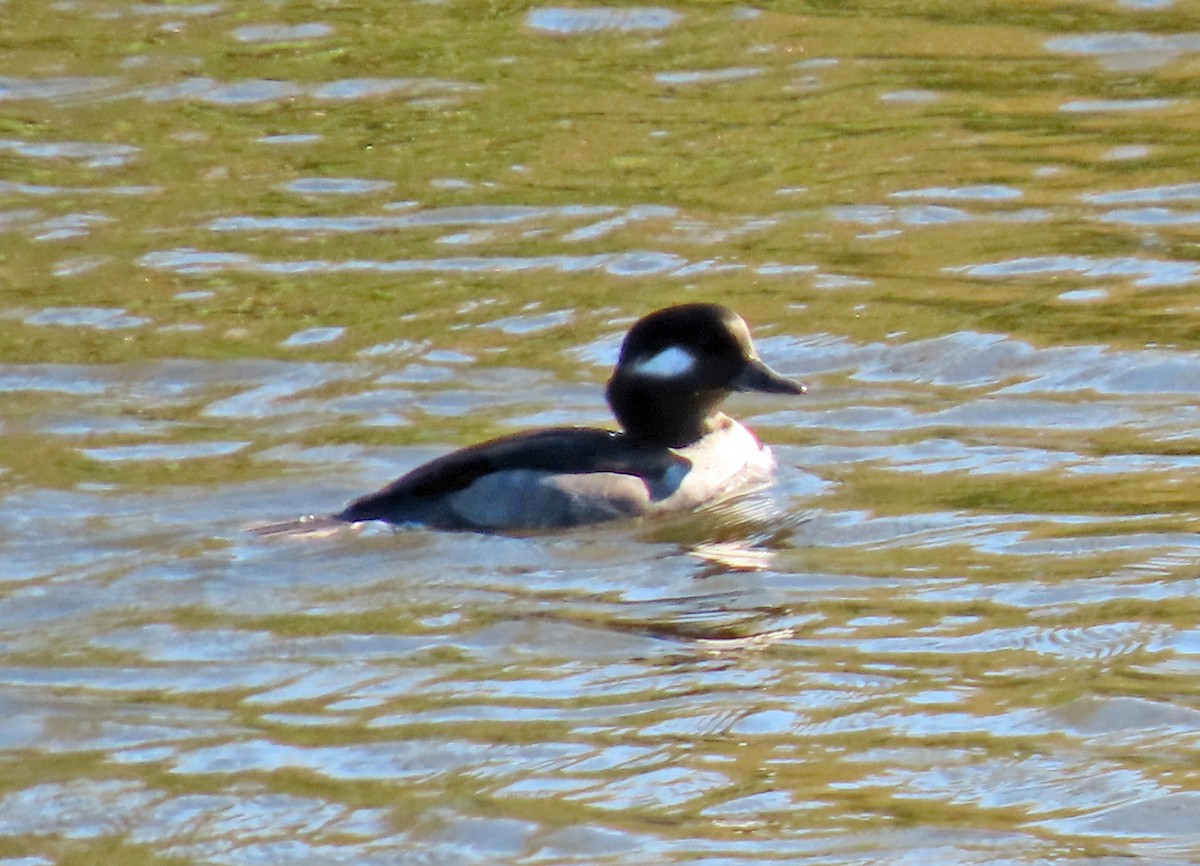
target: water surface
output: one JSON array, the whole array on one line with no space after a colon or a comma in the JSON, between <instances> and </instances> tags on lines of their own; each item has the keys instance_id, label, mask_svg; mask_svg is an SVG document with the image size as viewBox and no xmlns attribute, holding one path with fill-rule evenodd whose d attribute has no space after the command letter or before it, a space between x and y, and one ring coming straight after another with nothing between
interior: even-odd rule
<instances>
[{"instance_id":1,"label":"water surface","mask_svg":"<svg viewBox=\"0 0 1200 866\"><path fill-rule=\"evenodd\" d=\"M651 7L71 2L5 5L0 86L0 574L0 864L247 863L1192 863L1198 858L1200 622L1195 498L1200 350L1197 334L1196 19L1182 2L839 4ZM725 301L751 320L767 361L812 387L803 400L738 396L730 406L776 448L780 483L734 510L529 539L371 529L311 539L258 539L247 526L330 510L454 446L536 424L607 424L602 387L627 324L658 305L693 300Z\"/></svg>"}]
</instances>

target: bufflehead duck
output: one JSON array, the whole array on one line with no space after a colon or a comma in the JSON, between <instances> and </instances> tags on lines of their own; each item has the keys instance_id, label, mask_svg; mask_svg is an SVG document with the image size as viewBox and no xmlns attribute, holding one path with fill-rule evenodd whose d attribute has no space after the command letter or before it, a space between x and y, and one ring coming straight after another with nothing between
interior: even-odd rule
<instances>
[{"instance_id":1,"label":"bufflehead duck","mask_svg":"<svg viewBox=\"0 0 1200 866\"><path fill-rule=\"evenodd\" d=\"M623 431L566 427L521 432L466 447L421 465L384 488L352 502L332 520L353 523L375 520L445 529L516 533L570 527L628 517L687 511L768 481L776 462L751 431L718 409L734 390L799 395L807 388L773 371L757 357L747 325L739 315L722 305L697 303L663 308L637 321L625 337L605 396Z\"/></svg>"}]
</instances>

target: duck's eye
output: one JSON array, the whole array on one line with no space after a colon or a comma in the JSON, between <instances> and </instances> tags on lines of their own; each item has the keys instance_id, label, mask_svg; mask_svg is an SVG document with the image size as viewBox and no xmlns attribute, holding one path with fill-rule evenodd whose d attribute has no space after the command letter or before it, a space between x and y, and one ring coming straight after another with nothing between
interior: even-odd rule
<instances>
[{"instance_id":1,"label":"duck's eye","mask_svg":"<svg viewBox=\"0 0 1200 866\"><path fill-rule=\"evenodd\" d=\"M699 355L708 356L720 356L728 353L731 349L729 344L716 339L702 340L695 344L695 349Z\"/></svg>"}]
</instances>

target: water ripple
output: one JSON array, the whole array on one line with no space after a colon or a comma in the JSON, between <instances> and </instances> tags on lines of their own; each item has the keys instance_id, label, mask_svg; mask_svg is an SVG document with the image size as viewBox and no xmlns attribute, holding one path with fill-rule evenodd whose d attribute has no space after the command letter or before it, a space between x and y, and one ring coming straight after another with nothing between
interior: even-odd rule
<instances>
[{"instance_id":1,"label":"water ripple","mask_svg":"<svg viewBox=\"0 0 1200 866\"><path fill-rule=\"evenodd\" d=\"M58 102L111 89L119 83L117 79L105 77L50 77L26 78L7 76L0 76L0 102L7 101L42 100L53 102Z\"/></svg>"},{"instance_id":2,"label":"water ripple","mask_svg":"<svg viewBox=\"0 0 1200 866\"><path fill-rule=\"evenodd\" d=\"M246 792L173 794L123 780L80 780L39 785L6 795L0 802L0 836L42 835L78 840L105 837L128 837L133 844L161 846L164 855L233 866L253 862L331 864L335 862L377 863L394 862L395 849L385 810L354 808L306 797L264 792ZM381 847L388 858L377 861L372 853ZM228 842L232 834L242 840L234 847Z\"/></svg>"},{"instance_id":3,"label":"water ripple","mask_svg":"<svg viewBox=\"0 0 1200 866\"><path fill-rule=\"evenodd\" d=\"M221 105L250 105L267 103L307 96L318 100L342 102L392 96L402 96L412 98L449 98L479 91L481 87L472 83L412 78L357 78L311 84L273 79L246 80L226 82L206 77L195 77L167 85L153 86L129 92L123 96L140 98L148 102L197 101Z\"/></svg>"},{"instance_id":4,"label":"water ripple","mask_svg":"<svg viewBox=\"0 0 1200 866\"><path fill-rule=\"evenodd\" d=\"M22 195L32 197L69 197L83 195L103 195L123 197L145 197L163 192L162 187L154 186L74 186L70 187L39 184L27 184L4 181L0 181L0 195ZM102 159L88 163L93 167L110 164Z\"/></svg>"},{"instance_id":5,"label":"water ripple","mask_svg":"<svg viewBox=\"0 0 1200 866\"><path fill-rule=\"evenodd\" d=\"M962 201L975 201L1004 202L1019 199L1025 194L1020 190L1012 187L999 185L977 185L964 187L933 187L898 191L890 194L891 198L907 199L911 198Z\"/></svg>"},{"instance_id":6,"label":"water ripple","mask_svg":"<svg viewBox=\"0 0 1200 866\"><path fill-rule=\"evenodd\" d=\"M655 73L654 80L659 83L677 86L712 84L743 80L760 76L766 71L760 67L728 67L730 68L691 71L676 71Z\"/></svg>"},{"instance_id":7,"label":"water ripple","mask_svg":"<svg viewBox=\"0 0 1200 866\"><path fill-rule=\"evenodd\" d=\"M171 16L200 17L216 15L225 9L225 4L218 2L206 3L171 2L162 4L142 3L135 3L127 7L130 14L144 17L161 16ZM107 16L118 15L122 14L106 8L103 14Z\"/></svg>"},{"instance_id":8,"label":"water ripple","mask_svg":"<svg viewBox=\"0 0 1200 866\"><path fill-rule=\"evenodd\" d=\"M1177 100L1167 99L1111 99L1107 100L1075 100L1063 103L1058 110L1067 113L1139 112L1161 110L1177 104Z\"/></svg>"},{"instance_id":9,"label":"water ripple","mask_svg":"<svg viewBox=\"0 0 1200 866\"><path fill-rule=\"evenodd\" d=\"M237 28L234 32L234 36L239 42L258 43L278 43L304 41L319 39L334 34L334 28L330 25L318 22L309 22L301 24L293 25L275 24L247 25Z\"/></svg>"},{"instance_id":10,"label":"water ripple","mask_svg":"<svg viewBox=\"0 0 1200 866\"><path fill-rule=\"evenodd\" d=\"M16 314L24 324L32 326L87 327L102 330L125 329L141 327L151 323L150 319L129 314L126 310L118 308L80 307L48 307L34 312L8 311Z\"/></svg>"},{"instance_id":11,"label":"water ripple","mask_svg":"<svg viewBox=\"0 0 1200 866\"><path fill-rule=\"evenodd\" d=\"M466 771L506 776L522 774L550 760L576 757L587 747L571 744L544 743L526 746L446 740L408 740L390 743L375 743L352 746L327 746L307 747L257 739L197 748L180 754L173 762L175 772L188 775L255 771L272 772L287 768L307 769L329 780L380 780L419 779Z\"/></svg>"},{"instance_id":12,"label":"water ripple","mask_svg":"<svg viewBox=\"0 0 1200 866\"><path fill-rule=\"evenodd\" d=\"M494 320L483 325L483 327L496 329L508 334L521 335L539 332L563 326L570 323L574 317L574 313L569 310L562 310L532 315L521 315Z\"/></svg>"},{"instance_id":13,"label":"water ripple","mask_svg":"<svg viewBox=\"0 0 1200 866\"><path fill-rule=\"evenodd\" d=\"M1087 193L1080 196L1082 201L1098 204L1125 204L1156 203L1180 201L1200 201L1200 183L1187 183L1163 186L1139 188L1097 193Z\"/></svg>"},{"instance_id":14,"label":"water ripple","mask_svg":"<svg viewBox=\"0 0 1200 866\"><path fill-rule=\"evenodd\" d=\"M1183 5L1155 0L1070 4L1073 20L987 9L948 15L928 4L808 4L808 14L764 5L505 7L490 16L468 3L328 4L313 12L278 4L56 0L45 6L0 1L11 75L0 80L1 251L16 291L0 314L9 360L93 359L88 364L0 363L0 754L0 861L22 866L99 862L391 866L399 864L1010 864L1198 861L1194 759L1200 746L1200 521L1192 488L1200 467L1200 346L1194 333L1199 177L1188 162L1196 44ZM811 381L805 400L735 394L729 407L774 447L780 483L729 509L521 539L360 526L315 537L258 537L248 527L325 512L457 446L532 424L611 424L602 384L627 325L645 309L679 300L724 300L749 315L768 364Z\"/></svg>"},{"instance_id":15,"label":"water ripple","mask_svg":"<svg viewBox=\"0 0 1200 866\"><path fill-rule=\"evenodd\" d=\"M647 251L576 256L558 255L522 257L506 256L391 260L318 260L268 261L246 254L205 252L186 249L148 253L139 260L140 265L147 268L189 274L202 274L229 271L270 274L338 273L343 272L416 273L515 273L543 270L553 270L566 273L597 271L626 276L678 273L686 264L686 260L673 254Z\"/></svg>"},{"instance_id":16,"label":"water ripple","mask_svg":"<svg viewBox=\"0 0 1200 866\"><path fill-rule=\"evenodd\" d=\"M1135 209L1122 209L1110 211L1098 217L1102 222L1144 226L1177 225L1194 225L1200 222L1200 211L1182 211L1164 208L1139 208Z\"/></svg>"},{"instance_id":17,"label":"water ripple","mask_svg":"<svg viewBox=\"0 0 1200 866\"><path fill-rule=\"evenodd\" d=\"M1133 285L1148 287L1173 286L1187 284L1197 280L1197 266L1186 262L1126 256L1109 258L1082 256L1057 255L1052 256L1024 257L1003 261L965 266L947 269L974 277L991 278L1039 275L1061 273L1074 273L1086 277L1135 277Z\"/></svg>"},{"instance_id":18,"label":"water ripple","mask_svg":"<svg viewBox=\"0 0 1200 866\"><path fill-rule=\"evenodd\" d=\"M1155 34L1133 31L1127 32L1086 33L1055 37L1047 40L1044 46L1050 51L1097 56L1106 69L1114 71L1132 71L1152 69L1171 63L1181 55L1200 52L1200 35L1188 33L1182 34Z\"/></svg>"},{"instance_id":19,"label":"water ripple","mask_svg":"<svg viewBox=\"0 0 1200 866\"><path fill-rule=\"evenodd\" d=\"M0 139L0 152L9 152L23 157L35 159L76 161L87 167L98 168L120 167L128 165L141 153L141 149L131 145L85 142L63 141L55 142Z\"/></svg>"},{"instance_id":20,"label":"water ripple","mask_svg":"<svg viewBox=\"0 0 1200 866\"><path fill-rule=\"evenodd\" d=\"M335 326L326 326L306 329L292 334L280 343L287 347L300 347L328 343L340 339L346 332L345 327Z\"/></svg>"},{"instance_id":21,"label":"water ripple","mask_svg":"<svg viewBox=\"0 0 1200 866\"><path fill-rule=\"evenodd\" d=\"M214 220L207 226L210 230L220 232L252 231L327 232L353 232L448 226L496 226L522 223L542 219L585 217L611 214L616 208L604 206L578 206L544 207L509 205L467 205L428 209L394 216L302 217L227 217ZM644 218L642 212L633 209L621 219L627 221ZM404 203L398 206L406 209L411 205Z\"/></svg>"},{"instance_id":22,"label":"water ripple","mask_svg":"<svg viewBox=\"0 0 1200 866\"><path fill-rule=\"evenodd\" d=\"M159 443L138 445L80 449L83 455L95 461L109 463L152 461L172 461L199 459L230 455L249 447L250 442L203 442L201 443Z\"/></svg>"},{"instance_id":23,"label":"water ripple","mask_svg":"<svg viewBox=\"0 0 1200 866\"><path fill-rule=\"evenodd\" d=\"M531 29L561 34L577 34L610 31L625 32L662 30L671 26L682 17L680 13L664 8L644 6L627 8L613 7L570 8L564 7L547 7L531 10L526 17L526 23Z\"/></svg>"},{"instance_id":24,"label":"water ripple","mask_svg":"<svg viewBox=\"0 0 1200 866\"><path fill-rule=\"evenodd\" d=\"M349 178L314 177L296 179L283 184L279 188L285 191L311 195L359 195L387 191L395 185L389 181Z\"/></svg>"}]
</instances>

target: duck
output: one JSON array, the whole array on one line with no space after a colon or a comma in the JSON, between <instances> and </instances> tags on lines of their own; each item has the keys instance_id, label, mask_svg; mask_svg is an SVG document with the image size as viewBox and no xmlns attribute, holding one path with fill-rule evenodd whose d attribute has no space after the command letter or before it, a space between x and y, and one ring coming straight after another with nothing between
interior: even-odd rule
<instances>
[{"instance_id":1,"label":"duck","mask_svg":"<svg viewBox=\"0 0 1200 866\"><path fill-rule=\"evenodd\" d=\"M356 499L322 522L353 525L375 520L399 526L416 525L435 529L517 534L567 529L618 520L692 511L769 483L777 465L771 452L752 431L720 410L725 399L735 392L804 395L808 387L771 369L757 355L746 320L726 306L712 303L686 303L657 310L636 321L625 336L605 394L620 430L585 427L555 427L522 431L461 448L419 466L379 490Z\"/></svg>"}]
</instances>

